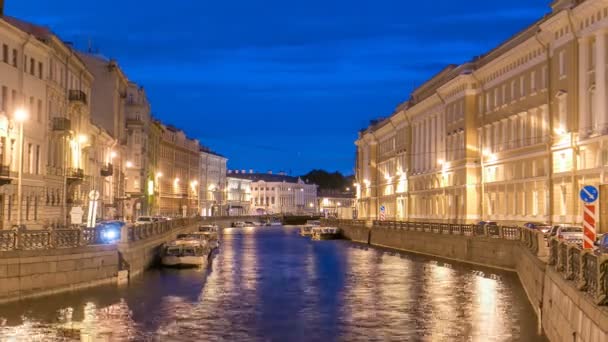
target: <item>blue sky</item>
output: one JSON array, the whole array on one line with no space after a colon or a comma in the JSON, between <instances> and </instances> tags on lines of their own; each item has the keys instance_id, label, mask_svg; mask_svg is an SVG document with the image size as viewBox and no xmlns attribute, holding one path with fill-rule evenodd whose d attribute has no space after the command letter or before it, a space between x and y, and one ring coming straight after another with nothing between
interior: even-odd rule
<instances>
[{"instance_id":1,"label":"blue sky","mask_svg":"<svg viewBox=\"0 0 608 342\"><path fill-rule=\"evenodd\" d=\"M450 63L461 63L487 51L547 13L550 0L513 0L507 1L467 0L400 1L326 0L291 1L277 0L256 1L246 0L213 1L205 0L144 1L6 0L6 14L48 26L64 40L73 42L77 48L86 49L90 42L95 50L118 61L130 79L143 85L147 90L155 116L166 122L177 126L229 158L229 168L283 171L301 174L314 168L353 173L356 133L373 118L390 115L395 107L407 98L412 89Z\"/></svg>"}]
</instances>

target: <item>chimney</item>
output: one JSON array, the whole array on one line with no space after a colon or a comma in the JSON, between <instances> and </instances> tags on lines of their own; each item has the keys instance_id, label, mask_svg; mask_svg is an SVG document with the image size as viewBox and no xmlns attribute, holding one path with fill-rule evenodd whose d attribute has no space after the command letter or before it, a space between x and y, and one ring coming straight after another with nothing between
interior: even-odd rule
<instances>
[{"instance_id":1,"label":"chimney","mask_svg":"<svg viewBox=\"0 0 608 342\"><path fill-rule=\"evenodd\" d=\"M228 172L228 174L231 174L232 172L233 171L229 169ZM2 0L0 0L0 1L1 1Z\"/></svg>"},{"instance_id":2,"label":"chimney","mask_svg":"<svg viewBox=\"0 0 608 342\"><path fill-rule=\"evenodd\" d=\"M269 175L272 175L273 173L270 169L268 172Z\"/></svg>"},{"instance_id":3,"label":"chimney","mask_svg":"<svg viewBox=\"0 0 608 342\"><path fill-rule=\"evenodd\" d=\"M249 172L251 174L253 174L253 169L250 169Z\"/></svg>"},{"instance_id":4,"label":"chimney","mask_svg":"<svg viewBox=\"0 0 608 342\"><path fill-rule=\"evenodd\" d=\"M4 14L4 0L0 0L0 16L1 18Z\"/></svg>"},{"instance_id":5,"label":"chimney","mask_svg":"<svg viewBox=\"0 0 608 342\"><path fill-rule=\"evenodd\" d=\"M235 174L239 174L239 170L235 170Z\"/></svg>"},{"instance_id":6,"label":"chimney","mask_svg":"<svg viewBox=\"0 0 608 342\"><path fill-rule=\"evenodd\" d=\"M243 174L246 174L246 170L241 170L242 175Z\"/></svg>"}]
</instances>

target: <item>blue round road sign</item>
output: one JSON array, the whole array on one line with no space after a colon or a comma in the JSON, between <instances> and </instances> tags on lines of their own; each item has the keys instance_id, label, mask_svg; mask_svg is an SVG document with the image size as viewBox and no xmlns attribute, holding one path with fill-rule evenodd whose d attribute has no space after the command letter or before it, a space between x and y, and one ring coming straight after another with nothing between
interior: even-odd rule
<instances>
[{"instance_id":1,"label":"blue round road sign","mask_svg":"<svg viewBox=\"0 0 608 342\"><path fill-rule=\"evenodd\" d=\"M591 203L595 202L598 198L599 197L599 193L598 189L594 186L587 185L582 188L580 192L580 196L581 200L587 203Z\"/></svg>"}]
</instances>

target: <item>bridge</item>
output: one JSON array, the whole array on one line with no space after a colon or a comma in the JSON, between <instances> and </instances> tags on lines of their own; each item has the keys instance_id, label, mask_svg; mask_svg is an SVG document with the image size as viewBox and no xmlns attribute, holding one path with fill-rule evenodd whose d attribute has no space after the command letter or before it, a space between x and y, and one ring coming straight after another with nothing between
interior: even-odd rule
<instances>
[{"instance_id":1,"label":"bridge","mask_svg":"<svg viewBox=\"0 0 608 342\"><path fill-rule=\"evenodd\" d=\"M579 245L568 243L552 238L547 242L542 232L518 226L485 226L421 222L341 220L322 220L322 224L340 227L345 238L363 243L492 267L510 270L517 273L542 327L551 341L608 341L608 255L582 249Z\"/></svg>"}]
</instances>

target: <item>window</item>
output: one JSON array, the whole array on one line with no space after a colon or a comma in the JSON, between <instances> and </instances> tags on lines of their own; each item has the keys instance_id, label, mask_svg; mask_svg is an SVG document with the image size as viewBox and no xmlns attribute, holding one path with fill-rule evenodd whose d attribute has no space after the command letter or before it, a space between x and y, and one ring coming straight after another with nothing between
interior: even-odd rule
<instances>
[{"instance_id":1,"label":"window","mask_svg":"<svg viewBox=\"0 0 608 342\"><path fill-rule=\"evenodd\" d=\"M520 97L524 97L525 95L525 81L524 76L521 76L520 79L520 90L519 88L520 93Z\"/></svg>"},{"instance_id":2,"label":"window","mask_svg":"<svg viewBox=\"0 0 608 342\"><path fill-rule=\"evenodd\" d=\"M566 76L565 51L563 50L561 51L560 51L558 56L559 62L559 72L560 78Z\"/></svg>"},{"instance_id":3,"label":"window","mask_svg":"<svg viewBox=\"0 0 608 342\"><path fill-rule=\"evenodd\" d=\"M35 75L35 62L34 58L30 58L30 73L32 76Z\"/></svg>"},{"instance_id":4,"label":"window","mask_svg":"<svg viewBox=\"0 0 608 342\"><path fill-rule=\"evenodd\" d=\"M1 92L0 105L0 111L2 111L6 112L8 109L7 110L8 93L8 89L6 86L2 86Z\"/></svg>"},{"instance_id":5,"label":"window","mask_svg":"<svg viewBox=\"0 0 608 342\"><path fill-rule=\"evenodd\" d=\"M40 145L36 145L35 160L34 159L35 174L40 174Z\"/></svg>"},{"instance_id":6,"label":"window","mask_svg":"<svg viewBox=\"0 0 608 342\"><path fill-rule=\"evenodd\" d=\"M7 44L3 44L2 55L2 59L4 63L9 63L9 51L8 46Z\"/></svg>"},{"instance_id":7,"label":"window","mask_svg":"<svg viewBox=\"0 0 608 342\"><path fill-rule=\"evenodd\" d=\"M38 76L41 80L43 77L43 64L42 62L38 62Z\"/></svg>"},{"instance_id":8,"label":"window","mask_svg":"<svg viewBox=\"0 0 608 342\"><path fill-rule=\"evenodd\" d=\"M40 124L42 120L42 100L39 99L37 103L37 120Z\"/></svg>"},{"instance_id":9,"label":"window","mask_svg":"<svg viewBox=\"0 0 608 342\"><path fill-rule=\"evenodd\" d=\"M510 90L510 98L511 100L515 100L516 96L516 82L514 79L511 83Z\"/></svg>"},{"instance_id":10,"label":"window","mask_svg":"<svg viewBox=\"0 0 608 342\"><path fill-rule=\"evenodd\" d=\"M537 92L536 91L536 71L532 71L531 73L530 80L530 89L531 93Z\"/></svg>"},{"instance_id":11,"label":"window","mask_svg":"<svg viewBox=\"0 0 608 342\"><path fill-rule=\"evenodd\" d=\"M16 67L18 66L17 57L18 59L18 53L17 49L13 49L12 62L13 66Z\"/></svg>"}]
</instances>

